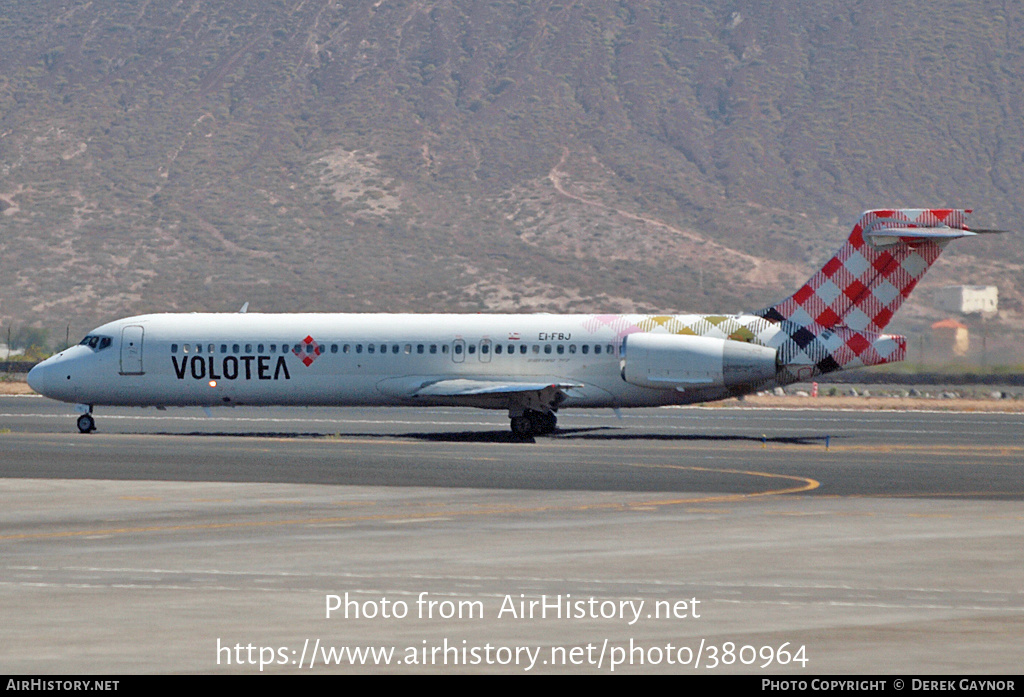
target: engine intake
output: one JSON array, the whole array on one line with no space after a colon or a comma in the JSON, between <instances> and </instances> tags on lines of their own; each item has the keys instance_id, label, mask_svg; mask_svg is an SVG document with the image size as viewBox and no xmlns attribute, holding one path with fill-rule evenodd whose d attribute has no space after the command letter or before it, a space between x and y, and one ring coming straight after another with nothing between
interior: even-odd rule
<instances>
[{"instance_id":1,"label":"engine intake","mask_svg":"<svg viewBox=\"0 0 1024 697\"><path fill-rule=\"evenodd\" d=\"M629 383L645 387L668 389L723 387L754 383L775 378L777 371L777 349L737 341L687 335L636 333L627 336L623 343L621 366L622 379Z\"/></svg>"}]
</instances>

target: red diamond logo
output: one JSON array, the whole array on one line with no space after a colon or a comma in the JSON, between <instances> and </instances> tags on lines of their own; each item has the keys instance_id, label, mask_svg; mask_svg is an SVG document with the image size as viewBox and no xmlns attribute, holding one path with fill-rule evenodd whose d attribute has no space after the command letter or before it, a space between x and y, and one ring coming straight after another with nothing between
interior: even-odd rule
<instances>
[{"instance_id":1,"label":"red diamond logo","mask_svg":"<svg viewBox=\"0 0 1024 697\"><path fill-rule=\"evenodd\" d=\"M305 366L309 367L321 353L321 349L315 340L311 336L307 336L301 343L296 345L292 352L298 357Z\"/></svg>"}]
</instances>

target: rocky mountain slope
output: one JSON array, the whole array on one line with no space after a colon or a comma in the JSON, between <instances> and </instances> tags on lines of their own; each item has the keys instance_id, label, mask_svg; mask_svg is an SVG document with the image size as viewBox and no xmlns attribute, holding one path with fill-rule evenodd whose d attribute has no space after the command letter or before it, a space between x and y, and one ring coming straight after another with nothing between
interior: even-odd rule
<instances>
[{"instance_id":1,"label":"rocky mountain slope","mask_svg":"<svg viewBox=\"0 0 1024 697\"><path fill-rule=\"evenodd\" d=\"M758 308L791 292L836 248L861 210L870 207L966 206L976 208L975 224L1024 229L1024 7L988 0L820 2L541 0L472 1L196 0L28 0L0 6L0 324L32 324L75 335L116 316L145 311L234 310L244 302L261 311L733 311ZM901 329L915 331L938 315L929 302L929 290L948 283L998 284L1003 313L991 333L1019 333L1024 283L1021 237L1009 235L962 242L941 260L900 317Z\"/></svg>"}]
</instances>

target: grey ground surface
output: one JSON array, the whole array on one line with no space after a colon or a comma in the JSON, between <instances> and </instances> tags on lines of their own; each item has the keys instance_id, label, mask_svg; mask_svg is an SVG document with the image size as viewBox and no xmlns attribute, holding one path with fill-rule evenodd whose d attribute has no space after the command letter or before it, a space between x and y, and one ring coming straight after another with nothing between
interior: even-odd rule
<instances>
[{"instance_id":1,"label":"grey ground surface","mask_svg":"<svg viewBox=\"0 0 1024 697\"><path fill-rule=\"evenodd\" d=\"M514 443L503 414L468 410L337 409L197 410L100 410L96 434L79 435L70 408L38 397L0 397L0 665L9 673L260 672L333 672L842 673L1017 673L1024 646L1024 415L999 414L690 409L564 413L556 436Z\"/></svg>"}]
</instances>

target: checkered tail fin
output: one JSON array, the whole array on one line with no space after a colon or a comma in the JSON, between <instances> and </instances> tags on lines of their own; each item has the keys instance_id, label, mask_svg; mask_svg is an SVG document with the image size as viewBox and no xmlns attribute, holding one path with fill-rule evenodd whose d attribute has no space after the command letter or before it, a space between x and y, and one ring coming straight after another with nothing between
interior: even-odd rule
<instances>
[{"instance_id":1,"label":"checkered tail fin","mask_svg":"<svg viewBox=\"0 0 1024 697\"><path fill-rule=\"evenodd\" d=\"M965 222L969 209L893 209L867 211L862 214L846 242L829 261L789 298L755 313L771 321L790 321L816 334L825 329L845 328L853 331L877 334L881 332L951 239L977 234L968 229Z\"/></svg>"}]
</instances>

